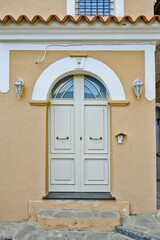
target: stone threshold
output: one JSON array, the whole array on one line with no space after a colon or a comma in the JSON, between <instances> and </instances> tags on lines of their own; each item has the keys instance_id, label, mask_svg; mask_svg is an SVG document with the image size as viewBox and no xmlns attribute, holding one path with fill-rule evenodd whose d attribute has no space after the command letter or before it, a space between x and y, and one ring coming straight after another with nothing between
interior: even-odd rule
<instances>
[{"instance_id":1,"label":"stone threshold","mask_svg":"<svg viewBox=\"0 0 160 240\"><path fill-rule=\"evenodd\" d=\"M50 192L45 196L42 198L45 200L49 200L53 199L62 200L115 200L115 197L112 197L110 193L111 192L97 192L99 193L91 192Z\"/></svg>"},{"instance_id":2,"label":"stone threshold","mask_svg":"<svg viewBox=\"0 0 160 240\"><path fill-rule=\"evenodd\" d=\"M136 231L132 229L129 229L125 227L121 226L117 226L116 228L116 232L131 238L133 239L140 240L160 240L160 238L154 237L141 232Z\"/></svg>"}]
</instances>

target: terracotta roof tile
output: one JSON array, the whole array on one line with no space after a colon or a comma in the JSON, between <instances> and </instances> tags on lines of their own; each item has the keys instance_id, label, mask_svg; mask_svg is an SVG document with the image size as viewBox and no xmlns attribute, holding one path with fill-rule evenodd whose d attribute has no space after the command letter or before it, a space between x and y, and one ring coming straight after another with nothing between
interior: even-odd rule
<instances>
[{"instance_id":1,"label":"terracotta roof tile","mask_svg":"<svg viewBox=\"0 0 160 240\"><path fill-rule=\"evenodd\" d=\"M19 16L18 19L16 19L12 16L11 15L7 15L2 19L0 19L0 23L5 24L12 22L18 24L24 23L27 22L31 24L35 24L36 23L41 22L45 24L48 24L54 21L56 21L62 24L67 22L68 21L72 22L76 24L84 21L90 24L91 24L98 21L104 24L114 22L117 24L122 24L126 22L128 22L132 24L137 24L135 23L143 22L147 24L154 23L152 22L157 21L159 24L160 22L160 16L158 15L153 16L151 19L147 19L146 17L142 15L138 17L134 21L133 18L130 16L125 16L122 18L121 19L114 16L110 16L107 18L97 15L93 17L87 17L86 15L82 15L78 17L74 17L70 15L66 15L63 19L61 19L56 15L50 15L47 20L43 19L43 17L39 15L34 16L31 20L26 16L24 15Z\"/></svg>"}]
</instances>

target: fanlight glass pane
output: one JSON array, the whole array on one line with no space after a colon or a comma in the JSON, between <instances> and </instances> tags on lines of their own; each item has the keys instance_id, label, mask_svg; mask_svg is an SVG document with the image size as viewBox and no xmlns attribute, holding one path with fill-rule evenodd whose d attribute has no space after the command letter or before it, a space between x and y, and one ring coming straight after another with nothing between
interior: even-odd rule
<instances>
[{"instance_id":1,"label":"fanlight glass pane","mask_svg":"<svg viewBox=\"0 0 160 240\"><path fill-rule=\"evenodd\" d=\"M96 79L90 76L86 76L85 74L84 83L84 98L87 99L103 99L107 98L107 93L106 89L102 83Z\"/></svg>"},{"instance_id":2,"label":"fanlight glass pane","mask_svg":"<svg viewBox=\"0 0 160 240\"><path fill-rule=\"evenodd\" d=\"M51 98L62 99L72 99L74 95L74 85L73 76L71 75L69 76L68 76L59 81L53 88L51 92Z\"/></svg>"}]
</instances>

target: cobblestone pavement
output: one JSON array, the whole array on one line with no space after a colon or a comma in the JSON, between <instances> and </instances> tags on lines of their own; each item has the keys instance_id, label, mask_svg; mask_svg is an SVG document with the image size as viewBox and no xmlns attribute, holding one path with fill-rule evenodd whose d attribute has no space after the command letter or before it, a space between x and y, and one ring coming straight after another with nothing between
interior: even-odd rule
<instances>
[{"instance_id":1,"label":"cobblestone pavement","mask_svg":"<svg viewBox=\"0 0 160 240\"><path fill-rule=\"evenodd\" d=\"M19 223L0 223L0 236L6 237L6 239L12 236L14 240L131 240L131 238L123 236L123 235L113 232L80 232L58 231L43 231L38 229L38 225L37 223L33 223L26 221Z\"/></svg>"},{"instance_id":2,"label":"cobblestone pavement","mask_svg":"<svg viewBox=\"0 0 160 240\"><path fill-rule=\"evenodd\" d=\"M7 238L12 237L20 225L22 223L17 222L19 223L15 222L0 222L0 237L7 237ZM1 240L1 238L0 239Z\"/></svg>"},{"instance_id":3,"label":"cobblestone pavement","mask_svg":"<svg viewBox=\"0 0 160 240\"><path fill-rule=\"evenodd\" d=\"M122 235L114 232L82 232L78 231L73 232L67 231L43 231L38 229L38 224L27 221L24 221L20 223L7 223L1 222L0 224L0 240L5 240L1 236L7 238L5 239L10 239L12 237L13 240L131 240L131 238ZM159 238L160 239L160 210L157 216L153 215L145 215L127 216L123 216L122 219L122 223L125 228L129 229L155 237Z\"/></svg>"},{"instance_id":4,"label":"cobblestone pavement","mask_svg":"<svg viewBox=\"0 0 160 240\"><path fill-rule=\"evenodd\" d=\"M159 210L157 215L143 215L127 216L123 216L122 219L122 223L125 228L135 230L135 231L143 233L150 236L156 237L160 239L160 212Z\"/></svg>"},{"instance_id":5,"label":"cobblestone pavement","mask_svg":"<svg viewBox=\"0 0 160 240\"><path fill-rule=\"evenodd\" d=\"M83 232L77 231L79 232L61 231L43 231L38 229L38 225L39 224L26 221L24 221L20 223L0 223L0 236L7 237L5 238L8 239L12 237L15 240L131 240L131 238L122 235L114 232ZM122 223L125 228L137 231L160 239L160 222L156 220L156 216L152 215L137 215L135 216L123 216L122 219ZM159 212L159 221L160 219L160 210ZM4 239L0 237L0 239Z\"/></svg>"}]
</instances>

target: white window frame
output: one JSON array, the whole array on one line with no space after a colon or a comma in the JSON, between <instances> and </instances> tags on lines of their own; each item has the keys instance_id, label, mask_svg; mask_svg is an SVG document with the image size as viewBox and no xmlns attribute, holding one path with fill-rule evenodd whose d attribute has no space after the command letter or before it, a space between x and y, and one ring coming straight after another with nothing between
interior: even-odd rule
<instances>
[{"instance_id":1,"label":"white window frame","mask_svg":"<svg viewBox=\"0 0 160 240\"><path fill-rule=\"evenodd\" d=\"M124 0L114 0L114 10L112 15L116 16L117 17L123 17L124 15ZM75 0L67 0L67 15L70 15L75 16Z\"/></svg>"}]
</instances>

